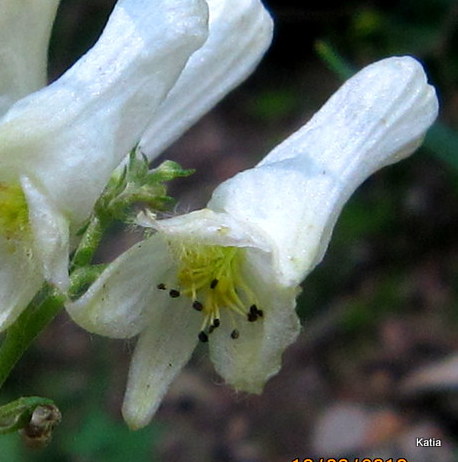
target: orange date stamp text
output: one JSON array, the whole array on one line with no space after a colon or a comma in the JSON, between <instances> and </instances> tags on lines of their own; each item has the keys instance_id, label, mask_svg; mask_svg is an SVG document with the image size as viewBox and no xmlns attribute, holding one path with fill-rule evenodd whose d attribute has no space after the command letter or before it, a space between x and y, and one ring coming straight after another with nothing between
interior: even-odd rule
<instances>
[{"instance_id":1,"label":"orange date stamp text","mask_svg":"<svg viewBox=\"0 0 458 462\"><path fill-rule=\"evenodd\" d=\"M293 462L408 462L408 460L404 458L390 458L386 459L382 458L326 458L320 457L318 458L297 458L290 461Z\"/></svg>"}]
</instances>

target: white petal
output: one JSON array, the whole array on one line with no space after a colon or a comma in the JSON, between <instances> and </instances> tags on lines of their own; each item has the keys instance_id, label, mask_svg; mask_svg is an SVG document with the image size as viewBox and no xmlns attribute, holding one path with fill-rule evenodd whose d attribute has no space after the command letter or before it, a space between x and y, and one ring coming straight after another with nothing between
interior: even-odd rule
<instances>
[{"instance_id":1,"label":"white petal","mask_svg":"<svg viewBox=\"0 0 458 462\"><path fill-rule=\"evenodd\" d=\"M46 85L47 59L47 51L49 38L59 0L0 0L0 116L4 113L13 103L22 97Z\"/></svg>"},{"instance_id":2,"label":"white petal","mask_svg":"<svg viewBox=\"0 0 458 462\"><path fill-rule=\"evenodd\" d=\"M28 178L24 176L21 179L21 185L27 200L29 211L29 218L33 233L34 247L34 254L41 263L45 279L63 291L67 289L69 284L68 269L68 263L70 247L69 244L69 230L68 221L57 208L50 197L46 195Z\"/></svg>"},{"instance_id":3,"label":"white petal","mask_svg":"<svg viewBox=\"0 0 458 462\"><path fill-rule=\"evenodd\" d=\"M271 42L273 25L272 20L260 1L256 0L208 0L209 10L209 37L203 46L192 55L179 79L156 113L140 144L142 151L151 159L156 157L204 114L251 73Z\"/></svg>"},{"instance_id":4,"label":"white petal","mask_svg":"<svg viewBox=\"0 0 458 462\"><path fill-rule=\"evenodd\" d=\"M248 224L244 223L242 224L235 220L230 215L223 213L216 213L209 209L203 209L169 219L160 220L156 220L150 216L141 214L137 220L137 224L155 229L165 236L183 241L203 243L210 245L215 245L257 248L266 252L270 252L270 246L263 238L262 231L255 228L250 228Z\"/></svg>"},{"instance_id":5,"label":"white petal","mask_svg":"<svg viewBox=\"0 0 458 462\"><path fill-rule=\"evenodd\" d=\"M156 308L155 318L146 331L141 334L132 359L123 407L123 416L129 426L133 429L138 429L148 424L158 407L170 384L189 359L197 342L197 336L202 321L201 316L189 307L189 300L184 299L179 302L173 301Z\"/></svg>"},{"instance_id":6,"label":"white petal","mask_svg":"<svg viewBox=\"0 0 458 462\"><path fill-rule=\"evenodd\" d=\"M111 263L83 296L76 301L66 305L67 311L75 322L88 331L113 338L128 338L138 334L142 330L151 322L152 310L154 303L158 304L158 293L157 284L163 281L172 264L169 256L167 247L159 236L155 235L131 248Z\"/></svg>"},{"instance_id":7,"label":"white petal","mask_svg":"<svg viewBox=\"0 0 458 462\"><path fill-rule=\"evenodd\" d=\"M95 46L56 82L46 88L19 101L0 122L0 171L10 173L21 169L54 198L60 209L73 221L80 223L86 217L107 181L113 169L138 141L149 119L178 77L190 54L204 42L207 34L207 8L204 0L121 0L117 4L102 35Z\"/></svg>"},{"instance_id":8,"label":"white petal","mask_svg":"<svg viewBox=\"0 0 458 462\"><path fill-rule=\"evenodd\" d=\"M222 319L221 326L212 333L209 340L211 358L217 371L225 380L237 390L255 393L261 392L267 380L280 370L282 354L287 346L294 342L299 334L300 326L299 320L295 312L297 289L277 287L270 280L270 284L258 282L256 289L256 294L259 300L258 308L263 310L263 317L254 322L248 322L245 318L235 315L233 320L228 318ZM231 338L231 332L235 327L239 332L239 337L235 339Z\"/></svg>"},{"instance_id":9,"label":"white petal","mask_svg":"<svg viewBox=\"0 0 458 462\"><path fill-rule=\"evenodd\" d=\"M37 265L30 251L20 242L15 242L7 240L0 236L0 258L1 262L0 269L0 331L4 330L11 325L26 307L32 298L39 289L44 281L42 276L37 270Z\"/></svg>"},{"instance_id":10,"label":"white petal","mask_svg":"<svg viewBox=\"0 0 458 462\"><path fill-rule=\"evenodd\" d=\"M345 202L361 182L374 171L411 153L421 142L422 137L437 115L437 99L433 88L428 85L421 66L410 57L386 59L365 68L346 83L313 118L310 122L271 152L256 168L241 173L219 186L214 193L208 207L218 212L225 212L242 223L265 230L274 244L273 249L279 282L284 285L297 285L321 259L327 247L334 224Z\"/></svg>"}]
</instances>

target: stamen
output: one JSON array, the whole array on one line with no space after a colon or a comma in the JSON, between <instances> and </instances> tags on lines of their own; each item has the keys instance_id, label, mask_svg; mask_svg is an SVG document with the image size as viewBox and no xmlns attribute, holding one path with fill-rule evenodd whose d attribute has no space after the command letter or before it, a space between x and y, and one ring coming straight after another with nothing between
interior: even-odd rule
<instances>
[{"instance_id":1,"label":"stamen","mask_svg":"<svg viewBox=\"0 0 458 462\"><path fill-rule=\"evenodd\" d=\"M198 339L203 343L209 342L208 341L208 336L205 332L201 331L198 335Z\"/></svg>"},{"instance_id":2,"label":"stamen","mask_svg":"<svg viewBox=\"0 0 458 462\"><path fill-rule=\"evenodd\" d=\"M220 319L217 318L213 320L213 325L212 323L213 327L215 327L216 328L220 326Z\"/></svg>"},{"instance_id":3,"label":"stamen","mask_svg":"<svg viewBox=\"0 0 458 462\"><path fill-rule=\"evenodd\" d=\"M258 315L256 313L250 312L247 315L247 319L249 322L253 322L257 321L258 317Z\"/></svg>"},{"instance_id":4,"label":"stamen","mask_svg":"<svg viewBox=\"0 0 458 462\"><path fill-rule=\"evenodd\" d=\"M247 314L247 318L249 322L253 322L257 320L259 316L260 317L263 317L263 311L258 309L256 305L254 304L252 305L251 305L249 309L249 313Z\"/></svg>"},{"instance_id":5,"label":"stamen","mask_svg":"<svg viewBox=\"0 0 458 462\"><path fill-rule=\"evenodd\" d=\"M198 311L202 311L203 309L203 305L199 301L195 300L192 305L193 308Z\"/></svg>"},{"instance_id":6,"label":"stamen","mask_svg":"<svg viewBox=\"0 0 458 462\"><path fill-rule=\"evenodd\" d=\"M238 330L236 329L234 329L231 333L231 335L230 335L232 339L236 339L239 338L239 334L240 335Z\"/></svg>"},{"instance_id":7,"label":"stamen","mask_svg":"<svg viewBox=\"0 0 458 462\"><path fill-rule=\"evenodd\" d=\"M167 289L165 284L163 283L159 283L157 286L158 289L161 290L165 290Z\"/></svg>"},{"instance_id":8,"label":"stamen","mask_svg":"<svg viewBox=\"0 0 458 462\"><path fill-rule=\"evenodd\" d=\"M179 291L175 289L171 289L169 292L170 297L173 298L178 298L180 296L180 292Z\"/></svg>"},{"instance_id":9,"label":"stamen","mask_svg":"<svg viewBox=\"0 0 458 462\"><path fill-rule=\"evenodd\" d=\"M218 282L218 279L213 279L210 284L210 288L213 289L215 289L218 284L219 280Z\"/></svg>"}]
</instances>

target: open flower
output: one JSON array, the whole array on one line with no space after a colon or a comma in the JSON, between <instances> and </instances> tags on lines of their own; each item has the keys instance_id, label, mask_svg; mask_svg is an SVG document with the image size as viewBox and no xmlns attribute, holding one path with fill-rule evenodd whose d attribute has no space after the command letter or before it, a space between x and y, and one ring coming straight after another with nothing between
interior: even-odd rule
<instances>
[{"instance_id":1,"label":"open flower","mask_svg":"<svg viewBox=\"0 0 458 462\"><path fill-rule=\"evenodd\" d=\"M0 121L0 307L0 330L5 329L15 320L45 280L64 290L68 285L68 254L77 229L84 223L113 171L138 142L151 122L159 129L175 125L161 116L154 118L159 105L170 113L177 103L166 98L182 72L183 78L177 91L190 97L203 84L208 96L207 109L248 74L263 54L271 39L271 20L257 0L239 0L231 2L235 13L227 10L228 0L190 0L119 0L116 5L102 34L95 46L61 77L50 85L39 90L45 83L46 49L53 18L58 4L58 0L0 0L0 47L1 109L4 113ZM212 10L217 10L216 21L222 24L220 9L224 10L229 26L225 33L233 41L235 27L243 35L254 22L260 35L257 39L241 43L246 45L245 55L241 56L240 46L234 46L234 52L218 58L219 68L234 61L234 70L225 82L208 82L206 64L215 61L218 42L223 42L225 34L216 29L217 41L210 36L210 52L190 67L185 66L192 53L203 45L208 36L208 9L210 9L210 24L214 23ZM175 134L161 137L161 149L172 142ZM176 125L183 131L180 111L175 111ZM197 117L203 109L196 107L191 118ZM244 5L239 13L238 4ZM205 44L201 51L209 50Z\"/></svg>"},{"instance_id":2,"label":"open flower","mask_svg":"<svg viewBox=\"0 0 458 462\"><path fill-rule=\"evenodd\" d=\"M295 301L300 283L322 258L329 241L334 224L345 202L358 185L377 169L406 157L418 147L425 132L435 119L438 107L434 89L428 85L421 65L411 57L395 57L380 61L365 68L344 84L306 125L277 147L254 168L240 173L222 184L215 190L207 208L177 217L158 221L146 215L139 219L141 223L157 230L151 237L128 250L111 264L82 298L67 307L73 319L89 331L116 338L130 337L140 333L131 366L123 409L124 418L132 428L142 427L150 420L169 384L188 359L198 341L209 342L210 355L219 374L239 391L260 392L267 379L279 371L282 352L297 337L300 328L295 309Z\"/></svg>"}]
</instances>

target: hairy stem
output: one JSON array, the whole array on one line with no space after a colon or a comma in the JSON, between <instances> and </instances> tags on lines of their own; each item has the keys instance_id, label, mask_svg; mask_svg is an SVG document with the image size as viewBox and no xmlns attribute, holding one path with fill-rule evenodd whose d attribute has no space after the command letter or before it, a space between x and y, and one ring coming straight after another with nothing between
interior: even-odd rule
<instances>
[{"instance_id":1,"label":"hairy stem","mask_svg":"<svg viewBox=\"0 0 458 462\"><path fill-rule=\"evenodd\" d=\"M52 291L43 301L34 306L32 305L22 313L16 321L8 330L0 348L0 385L1 387L15 365L37 336L56 315L63 305L65 299L64 295L56 291Z\"/></svg>"},{"instance_id":2,"label":"hairy stem","mask_svg":"<svg viewBox=\"0 0 458 462\"><path fill-rule=\"evenodd\" d=\"M107 223L100 219L99 215L94 215L87 226L77 249L74 254L70 267L70 272L72 272L75 268L87 266L91 263L95 252L98 248L103 235L107 228Z\"/></svg>"}]
</instances>

